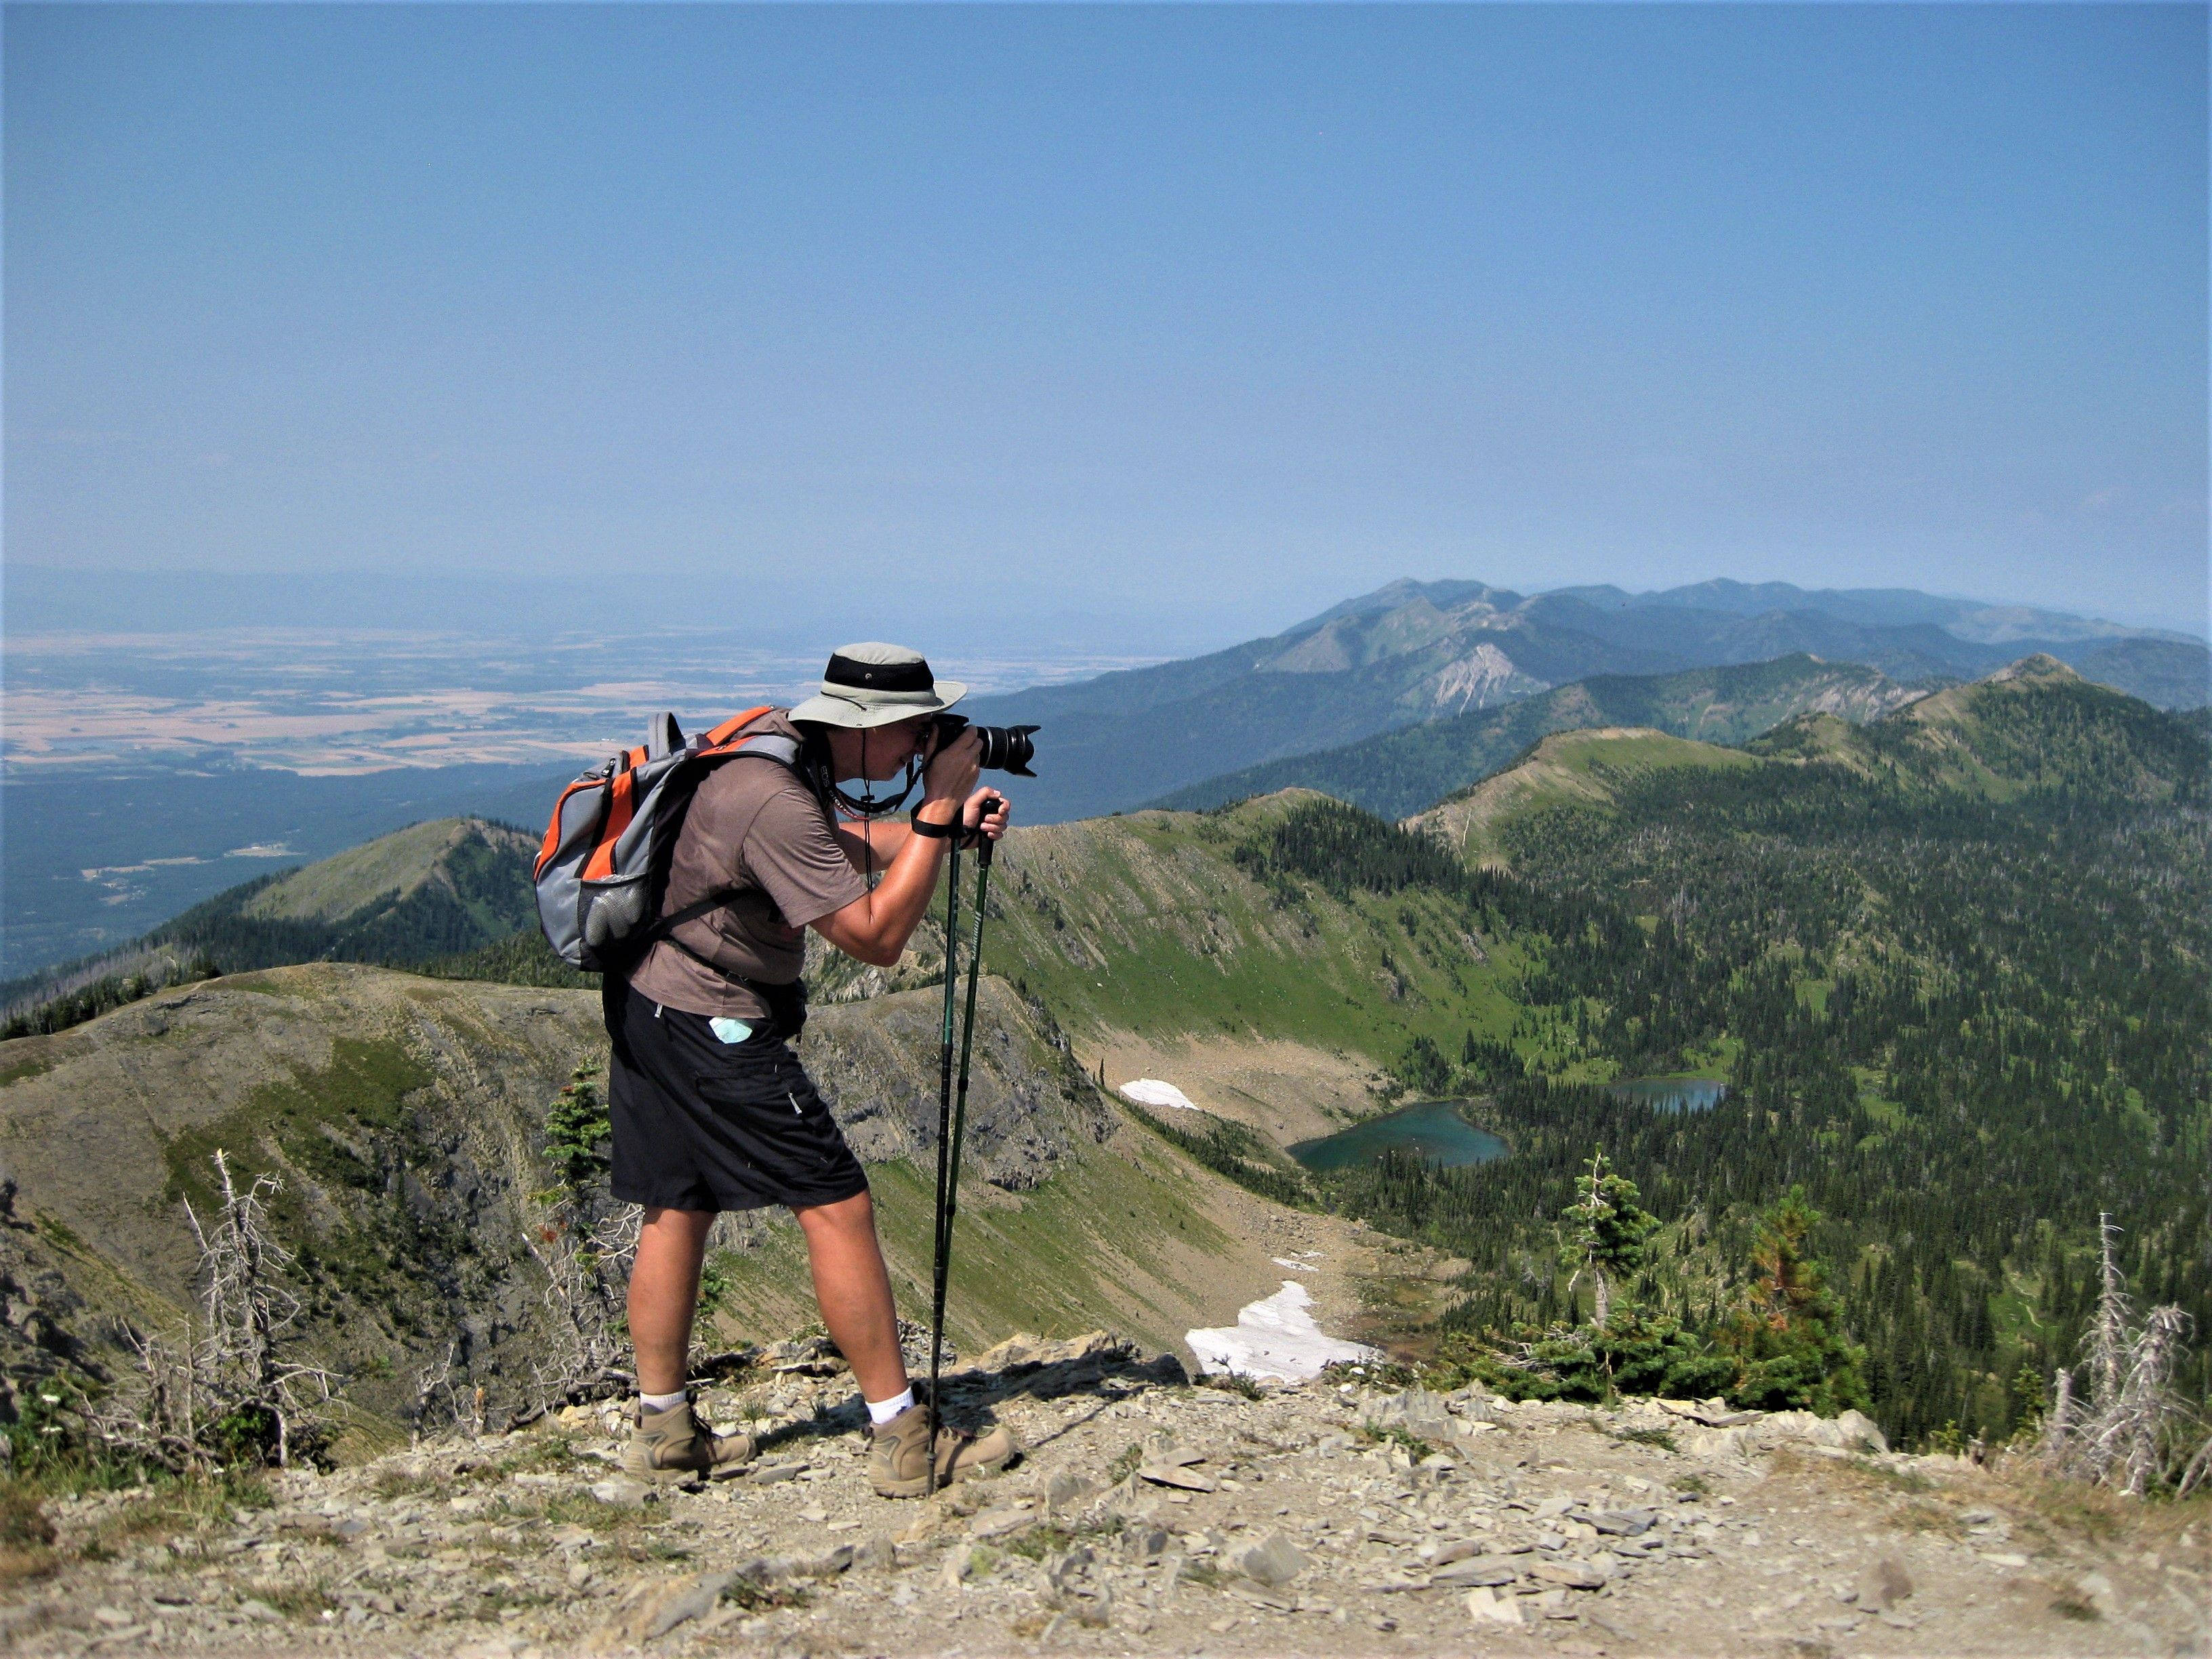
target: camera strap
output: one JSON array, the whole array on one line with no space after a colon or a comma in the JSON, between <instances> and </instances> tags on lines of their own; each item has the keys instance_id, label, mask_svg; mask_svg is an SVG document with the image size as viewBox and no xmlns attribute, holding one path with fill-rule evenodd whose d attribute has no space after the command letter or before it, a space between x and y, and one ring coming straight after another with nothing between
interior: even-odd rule
<instances>
[{"instance_id":1,"label":"camera strap","mask_svg":"<svg viewBox=\"0 0 2212 1659\"><path fill-rule=\"evenodd\" d=\"M832 794L848 816L869 820L884 817L901 810L922 781L922 768L918 759L908 762L906 782L896 796L883 800L866 793L856 797L843 788L832 785Z\"/></svg>"}]
</instances>

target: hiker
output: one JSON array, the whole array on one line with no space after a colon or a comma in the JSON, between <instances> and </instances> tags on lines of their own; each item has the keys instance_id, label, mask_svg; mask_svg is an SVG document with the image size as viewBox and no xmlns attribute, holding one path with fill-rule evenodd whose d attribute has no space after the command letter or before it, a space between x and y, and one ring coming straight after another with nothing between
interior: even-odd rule
<instances>
[{"instance_id":1,"label":"hiker","mask_svg":"<svg viewBox=\"0 0 2212 1659\"><path fill-rule=\"evenodd\" d=\"M719 763L700 781L673 847L653 942L629 969L602 980L611 1054L612 1196L645 1207L627 1306L641 1401L623 1468L635 1478L666 1483L734 1470L756 1452L750 1436L714 1436L696 1419L686 1388L686 1364L708 1234L718 1212L786 1205L801 1224L823 1322L864 1395L872 1425L870 1480L884 1497L918 1495L936 1486L1003 1465L1015 1449L1003 1428L981 1437L942 1427L931 1445L930 1415L907 1377L865 1173L790 1046L805 1023L804 930L810 927L842 952L879 968L896 964L933 893L951 836L1001 837L1009 811L995 791L976 788L981 744L970 729L941 747L936 717L965 694L963 684L935 682L924 658L902 647L848 645L831 657L818 695L749 727L799 740L795 762L740 757ZM924 792L909 827L866 817L841 827L832 801L881 811L884 804L838 787L916 775Z\"/></svg>"}]
</instances>

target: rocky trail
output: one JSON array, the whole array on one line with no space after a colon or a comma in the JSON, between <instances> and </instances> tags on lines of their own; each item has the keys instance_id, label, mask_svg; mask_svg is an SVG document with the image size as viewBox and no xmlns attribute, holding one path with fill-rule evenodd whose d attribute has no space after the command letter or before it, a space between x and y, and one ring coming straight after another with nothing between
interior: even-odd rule
<instances>
[{"instance_id":1,"label":"rocky trail","mask_svg":"<svg viewBox=\"0 0 2212 1659\"><path fill-rule=\"evenodd\" d=\"M838 1360L811 1342L783 1344L707 1395L709 1416L757 1433L763 1455L744 1475L696 1490L648 1490L620 1475L615 1411L578 1407L501 1437L443 1439L336 1473L275 1475L271 1505L191 1514L143 1490L54 1502L55 1566L8 1589L0 1644L18 1653L697 1654L1291 1654L2204 1655L2209 1564L2202 1505L2135 1509L1948 1458L1889 1455L1864 1419L1749 1414L1691 1402L1643 1402L1617 1412L1388 1388L1373 1371L1245 1393L1186 1381L1180 1363L1101 1334L1062 1344L1015 1338L956 1373L946 1389L952 1417L1009 1424L1027 1454L1004 1473L922 1503L879 1500L867 1487L862 1413Z\"/></svg>"}]
</instances>

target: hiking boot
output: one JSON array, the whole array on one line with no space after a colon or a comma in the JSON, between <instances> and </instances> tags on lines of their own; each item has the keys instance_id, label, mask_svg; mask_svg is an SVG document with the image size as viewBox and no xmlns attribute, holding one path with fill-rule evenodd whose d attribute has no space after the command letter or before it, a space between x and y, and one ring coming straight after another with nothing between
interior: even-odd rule
<instances>
[{"instance_id":1,"label":"hiking boot","mask_svg":"<svg viewBox=\"0 0 2212 1659\"><path fill-rule=\"evenodd\" d=\"M928 1407L919 1402L890 1421L873 1429L869 1462L870 1479L876 1493L887 1498L922 1496L928 1489L930 1462ZM936 1484L940 1487L1003 1467L1017 1449L1006 1428L997 1427L981 1436L942 1425L935 1440Z\"/></svg>"},{"instance_id":2,"label":"hiking boot","mask_svg":"<svg viewBox=\"0 0 2212 1659\"><path fill-rule=\"evenodd\" d=\"M621 1468L631 1477L651 1484L674 1485L701 1479L715 1479L735 1474L755 1457L756 1445L748 1435L716 1436L697 1420L689 1399L660 1412L637 1407L635 1431L624 1449Z\"/></svg>"}]
</instances>

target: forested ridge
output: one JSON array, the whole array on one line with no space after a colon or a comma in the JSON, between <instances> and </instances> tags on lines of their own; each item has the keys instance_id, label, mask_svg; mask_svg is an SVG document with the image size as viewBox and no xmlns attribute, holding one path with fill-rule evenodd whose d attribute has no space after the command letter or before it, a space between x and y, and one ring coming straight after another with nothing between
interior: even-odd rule
<instances>
[{"instance_id":1,"label":"forested ridge","mask_svg":"<svg viewBox=\"0 0 2212 1659\"><path fill-rule=\"evenodd\" d=\"M2079 1340L2100 1211L2126 1229L2126 1267L2142 1300L2179 1303L2203 1329L2212 1319L2212 1000L2205 750L2198 726L2094 688L2063 683L1988 689L1950 708L1821 739L1820 758L1624 778L1607 800L1544 806L1502 827L1510 873L1448 871L1414 835L1331 802L1300 807L1243 856L1277 879L1389 892L1413 884L1454 891L1480 927L1505 926L1530 949L1510 1043L1528 1076L1506 1078L1471 1031L1454 1082L1489 1090L1477 1112L1513 1149L1500 1163L1450 1172L1391 1159L1340 1190L1339 1201L1473 1257L1478 1267L1448 1325L1501 1331L1566 1311L1553 1250L1576 1170L1598 1146L1668 1225L1644 1290L1693 1322L1719 1317L1741 1279L1753 1214L1800 1183L1825 1217L1815 1242L1834 1265L1878 1418L1902 1437L2008 1432ZM1733 1079L1729 1097L1708 1113L1662 1114L1595 1086L1607 1078L1719 1068ZM1759 748L1779 757L1807 748L1787 727ZM1451 1060L1433 1050L1408 1055L1408 1070ZM2203 1393L2203 1347L2184 1386Z\"/></svg>"},{"instance_id":2,"label":"forested ridge","mask_svg":"<svg viewBox=\"0 0 2212 1659\"><path fill-rule=\"evenodd\" d=\"M180 981L307 962L338 961L407 967L453 977L511 978L535 983L576 983L538 943L526 832L494 820L446 821L408 828L304 869L274 871L205 900L121 949L0 988L7 1015L0 1038L60 1030ZM409 839L425 842L421 860L380 870L367 889L327 883L319 891L327 902L272 909L268 902L288 887L362 864L382 848Z\"/></svg>"}]
</instances>

